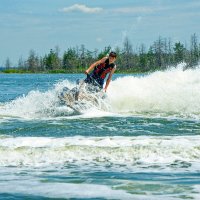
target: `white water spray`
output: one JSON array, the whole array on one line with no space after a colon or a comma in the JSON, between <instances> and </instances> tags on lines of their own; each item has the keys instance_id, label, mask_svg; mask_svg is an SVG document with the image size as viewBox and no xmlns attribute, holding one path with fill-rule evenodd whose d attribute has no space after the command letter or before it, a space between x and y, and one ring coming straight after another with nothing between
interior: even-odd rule
<instances>
[{"instance_id":1,"label":"white water spray","mask_svg":"<svg viewBox=\"0 0 200 200\"><path fill-rule=\"evenodd\" d=\"M176 116L195 117L200 118L200 69L188 70L184 71L181 64L179 67L170 69L162 72L158 71L148 75L142 76L126 76L122 78L119 78L112 82L108 94L113 108L115 112L124 113L143 114L147 113L152 114L160 114L164 116Z\"/></svg>"},{"instance_id":2,"label":"white water spray","mask_svg":"<svg viewBox=\"0 0 200 200\"><path fill-rule=\"evenodd\" d=\"M111 82L110 86L107 93L111 108L110 113L148 116L179 117L200 119L200 68L185 70L183 70L184 65L180 65L176 68L172 68L165 71L159 71L149 74L141 76L129 75L119 78ZM68 107L59 105L58 93L61 92L62 88L66 86L71 89L76 85L66 80L66 81L59 82L51 89L46 92L34 91L30 91L28 95L20 97L10 102L8 102L0 106L0 116L19 117L29 119L40 118L44 118L73 115L73 111ZM94 112L98 115L100 111L102 117L102 110L95 110L90 116L94 117ZM92 108L91 108L83 112L86 113L91 113ZM109 115L106 111L105 116Z\"/></svg>"}]
</instances>

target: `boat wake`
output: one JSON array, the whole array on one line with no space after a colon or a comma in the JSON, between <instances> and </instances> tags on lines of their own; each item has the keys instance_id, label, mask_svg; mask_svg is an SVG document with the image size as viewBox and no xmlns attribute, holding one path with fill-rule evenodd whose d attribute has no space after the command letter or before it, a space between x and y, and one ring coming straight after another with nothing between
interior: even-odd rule
<instances>
[{"instance_id":1,"label":"boat wake","mask_svg":"<svg viewBox=\"0 0 200 200\"><path fill-rule=\"evenodd\" d=\"M161 169L166 171L172 171L175 169L179 169L179 171L199 171L200 155L200 136L178 136L174 137L168 136L139 136L125 137L121 136L107 137L87 137L79 136L59 138L45 137L11 137L5 136L0 138L0 166L31 166L40 167L56 165L75 164L82 166L87 165L120 167L124 168L129 167L133 170L152 171L160 171Z\"/></svg>"},{"instance_id":2,"label":"boat wake","mask_svg":"<svg viewBox=\"0 0 200 200\"><path fill-rule=\"evenodd\" d=\"M175 117L187 119L200 119L200 68L183 70L183 65L179 65L178 67L163 71L158 71L150 74L142 75L134 75L119 76L111 83L108 91L106 94L101 91L95 91L94 93L95 88L89 89L84 84L80 83L71 82L67 80L60 81L47 91L43 92L36 90L31 91L25 96L21 96L16 99L9 102L3 103L0 106L0 118L13 117L29 119L42 118L46 119L58 117L78 116L85 114L90 113L92 118L99 114L107 116L109 112L111 116L115 115L155 117Z\"/></svg>"},{"instance_id":3,"label":"boat wake","mask_svg":"<svg viewBox=\"0 0 200 200\"><path fill-rule=\"evenodd\" d=\"M69 82L68 80L64 80L54 85L53 89L49 89L49 90L45 92L41 92L37 90L30 91L25 97L25 95L21 96L16 99L9 102L4 103L0 105L0 118L5 118L14 117L18 118L31 119L38 119L36 118L42 119L69 116L79 115L90 112L101 112L99 113L105 112L109 110L109 103L105 93L101 90L95 91L96 87L87 85L82 83L77 83Z\"/></svg>"},{"instance_id":4,"label":"boat wake","mask_svg":"<svg viewBox=\"0 0 200 200\"><path fill-rule=\"evenodd\" d=\"M159 71L149 74L141 76L130 76L132 75L117 78L110 86L108 93L108 97L111 103L113 110L113 112L126 114L147 116L152 117L165 117L193 119L200 119L200 75L200 70L199 65L194 69L183 70L185 64L180 64L175 68L171 68L165 71Z\"/></svg>"}]
</instances>

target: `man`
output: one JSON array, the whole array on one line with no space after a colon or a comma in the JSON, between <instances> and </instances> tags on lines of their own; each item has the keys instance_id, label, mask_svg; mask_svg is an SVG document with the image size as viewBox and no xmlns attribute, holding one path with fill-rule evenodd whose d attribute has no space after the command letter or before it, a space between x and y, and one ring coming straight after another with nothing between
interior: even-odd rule
<instances>
[{"instance_id":1,"label":"man","mask_svg":"<svg viewBox=\"0 0 200 200\"><path fill-rule=\"evenodd\" d=\"M116 69L115 61L117 56L115 52L111 52L108 57L105 57L100 60L97 61L90 66L85 72L85 74L89 75L87 77L85 80L86 83L94 84L95 86L94 82L98 82L97 83L100 88L103 88L105 77L106 79L107 74L109 74L109 76L108 76L104 90L106 92L111 80L112 76L114 73ZM92 71L92 72L89 76L90 71Z\"/></svg>"}]
</instances>

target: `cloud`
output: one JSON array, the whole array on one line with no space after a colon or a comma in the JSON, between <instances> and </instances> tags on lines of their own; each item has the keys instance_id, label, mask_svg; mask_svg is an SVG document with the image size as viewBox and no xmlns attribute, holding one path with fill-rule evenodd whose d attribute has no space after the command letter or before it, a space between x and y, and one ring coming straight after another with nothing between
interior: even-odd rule
<instances>
[{"instance_id":1,"label":"cloud","mask_svg":"<svg viewBox=\"0 0 200 200\"><path fill-rule=\"evenodd\" d=\"M85 13L97 13L103 10L102 8L98 7L92 7L94 8L90 7L85 6L87 5L79 4L74 4L74 5L67 7L66 7L61 10L63 12L67 12L65 13L70 12L72 12L77 11Z\"/></svg>"},{"instance_id":2,"label":"cloud","mask_svg":"<svg viewBox=\"0 0 200 200\"><path fill-rule=\"evenodd\" d=\"M119 13L149 13L154 11L154 9L150 7L122 7L124 8L119 8L113 9L114 12Z\"/></svg>"}]
</instances>

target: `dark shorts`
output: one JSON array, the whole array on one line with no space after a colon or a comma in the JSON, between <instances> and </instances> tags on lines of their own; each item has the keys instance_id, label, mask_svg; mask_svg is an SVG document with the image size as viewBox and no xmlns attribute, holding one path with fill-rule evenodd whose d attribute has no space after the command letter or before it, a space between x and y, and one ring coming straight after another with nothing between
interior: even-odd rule
<instances>
[{"instance_id":1,"label":"dark shorts","mask_svg":"<svg viewBox=\"0 0 200 200\"><path fill-rule=\"evenodd\" d=\"M102 78L96 76L95 74L92 74L88 76L87 77L84 81L87 83L92 84L95 86L97 86L101 88L103 88L104 83L104 79L100 79Z\"/></svg>"}]
</instances>

